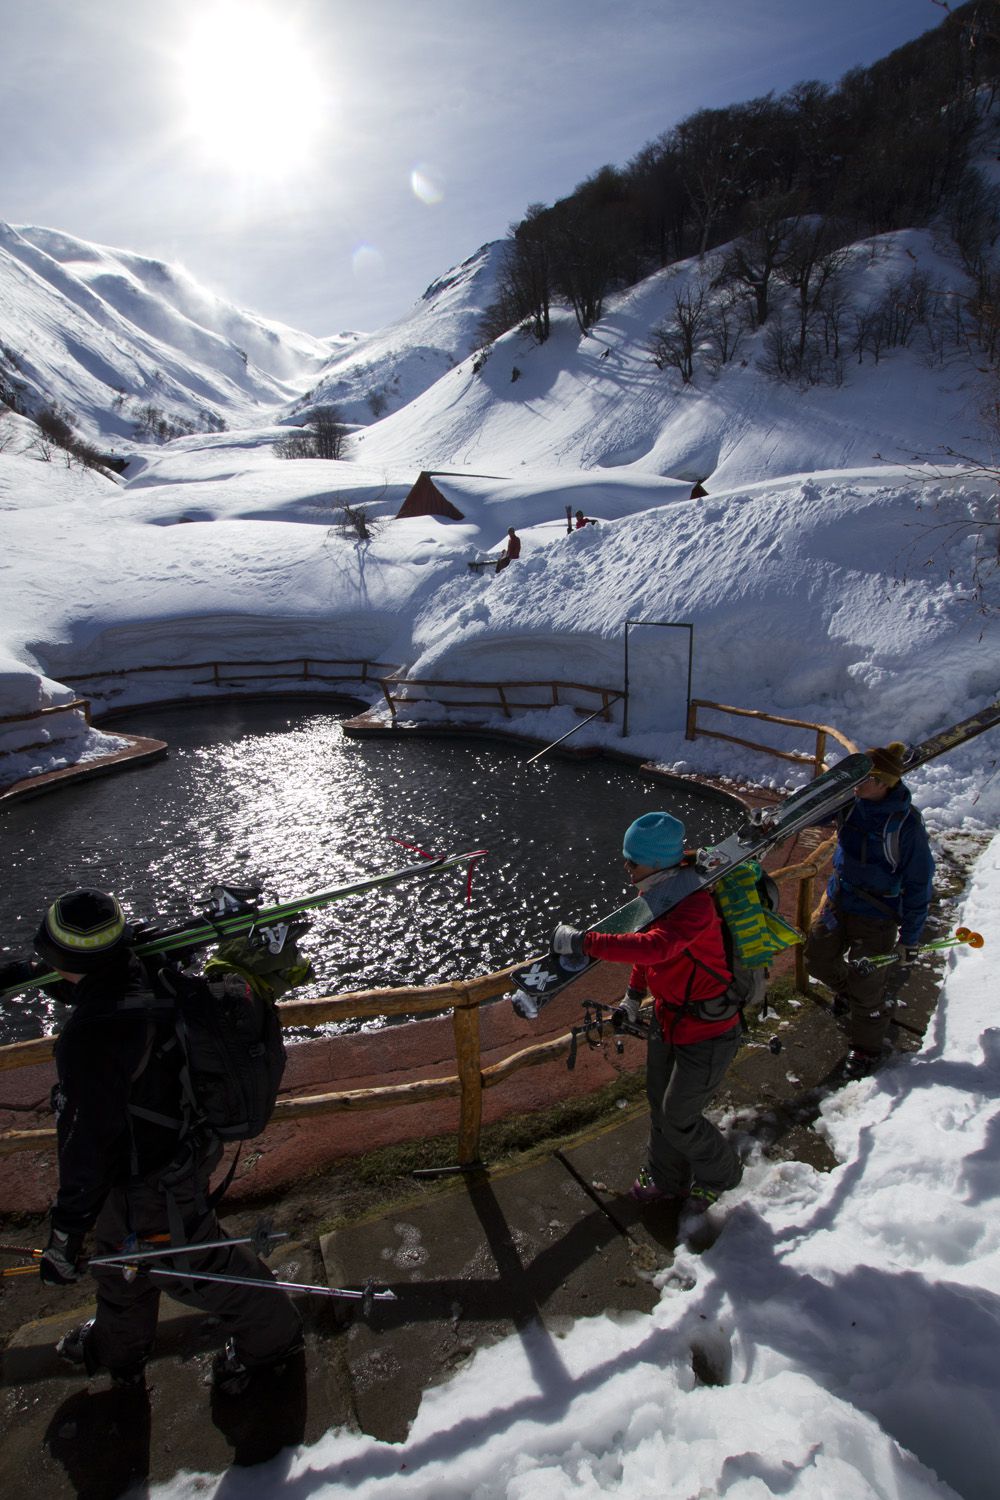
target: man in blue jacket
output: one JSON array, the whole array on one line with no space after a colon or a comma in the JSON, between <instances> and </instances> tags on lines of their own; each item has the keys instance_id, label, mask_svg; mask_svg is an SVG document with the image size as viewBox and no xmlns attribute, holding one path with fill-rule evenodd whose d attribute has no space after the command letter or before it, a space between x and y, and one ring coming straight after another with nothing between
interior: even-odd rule
<instances>
[{"instance_id":1,"label":"man in blue jacket","mask_svg":"<svg viewBox=\"0 0 1000 1500\"><path fill-rule=\"evenodd\" d=\"M866 976L846 961L849 954L853 960L897 948L902 962L914 957L927 916L935 865L923 822L902 779L904 744L894 741L885 747L867 750L874 769L855 790L853 803L838 815L838 841L825 898L807 937L806 962L810 973L833 990L848 1005L850 1053L844 1069L848 1077L862 1077L873 1070L881 1056L892 1007L884 1001L888 971L883 967Z\"/></svg>"}]
</instances>

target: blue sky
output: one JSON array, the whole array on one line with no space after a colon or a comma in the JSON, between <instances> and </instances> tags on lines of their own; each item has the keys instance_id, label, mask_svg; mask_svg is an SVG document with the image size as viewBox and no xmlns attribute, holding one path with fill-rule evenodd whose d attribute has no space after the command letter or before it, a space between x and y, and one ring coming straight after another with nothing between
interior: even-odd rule
<instances>
[{"instance_id":1,"label":"blue sky","mask_svg":"<svg viewBox=\"0 0 1000 1500\"><path fill-rule=\"evenodd\" d=\"M0 0L1 219L47 227L180 263L207 286L245 307L317 334L378 327L405 313L431 281L508 228L531 202L552 202L606 162L624 164L641 146L693 111L783 90L804 79L834 80L941 23L943 10L929 0L482 0L110 0Z\"/></svg>"}]
</instances>

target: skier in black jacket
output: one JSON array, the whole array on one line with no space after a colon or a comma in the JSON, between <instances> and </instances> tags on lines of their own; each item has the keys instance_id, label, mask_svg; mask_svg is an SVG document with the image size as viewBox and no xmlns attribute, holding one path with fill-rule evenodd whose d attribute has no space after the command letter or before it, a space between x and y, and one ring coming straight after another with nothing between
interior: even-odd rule
<instances>
[{"instance_id":1,"label":"skier in black jacket","mask_svg":"<svg viewBox=\"0 0 1000 1500\"><path fill-rule=\"evenodd\" d=\"M130 931L116 897L83 888L61 896L48 910L34 939L37 952L66 982L58 996L73 1007L54 1049L58 1081L52 1096L57 1119L59 1187L51 1213L50 1237L40 1260L41 1281L51 1286L71 1285L80 1277L84 1238L92 1229L99 1256L146 1248L153 1235L191 1244L225 1238L209 1200L209 1180L223 1153L218 1139L198 1133L185 1139L177 1122L182 1117L179 1049L161 1049L159 1029L173 1030L172 1019L157 1021L144 971L129 947ZM286 1293L272 1288L170 1280L165 1287L176 1300L215 1315L231 1336L213 1364L214 1385L225 1394L240 1394L257 1371L285 1367L302 1349L301 1321ZM97 1298L97 1316L59 1341L58 1352L91 1375L105 1367L118 1385L142 1384L155 1333L161 1283L142 1270L124 1275L121 1267L93 1267ZM271 1280L271 1272L248 1246L231 1246L158 1262L170 1268Z\"/></svg>"}]
</instances>

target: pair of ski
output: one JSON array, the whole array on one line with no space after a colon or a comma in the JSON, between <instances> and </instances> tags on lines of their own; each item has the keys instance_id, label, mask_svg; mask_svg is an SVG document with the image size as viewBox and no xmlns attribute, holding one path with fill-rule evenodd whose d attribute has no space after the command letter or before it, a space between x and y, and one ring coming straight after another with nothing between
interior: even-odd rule
<instances>
[{"instance_id":1,"label":"pair of ski","mask_svg":"<svg viewBox=\"0 0 1000 1500\"><path fill-rule=\"evenodd\" d=\"M592 924L587 931L611 934L639 932L695 891L712 887L721 877L747 860L757 858L790 836L830 816L851 800L855 790L869 775L873 764L864 754L852 754L771 809L751 815L739 829L717 845L698 851L693 865L680 865L675 875ZM511 1003L520 1017L532 1020L551 999L590 968L596 960L549 954L517 969L510 977L517 992ZM1000 699L985 709L911 747L904 758L905 770L910 771L1000 723Z\"/></svg>"},{"instance_id":2,"label":"pair of ski","mask_svg":"<svg viewBox=\"0 0 1000 1500\"><path fill-rule=\"evenodd\" d=\"M421 862L293 900L264 907L259 905L259 893L249 889L221 885L213 888L206 911L175 926L161 928L137 924L132 949L139 957L149 959L177 955L256 930L275 951L279 951L289 924L308 911L324 907L344 898L392 886L415 876L440 873L462 865L471 866L488 851L480 849L446 856L426 857ZM0 1001L29 988L39 988L59 982L60 976L54 972L36 973L0 990Z\"/></svg>"}]
</instances>

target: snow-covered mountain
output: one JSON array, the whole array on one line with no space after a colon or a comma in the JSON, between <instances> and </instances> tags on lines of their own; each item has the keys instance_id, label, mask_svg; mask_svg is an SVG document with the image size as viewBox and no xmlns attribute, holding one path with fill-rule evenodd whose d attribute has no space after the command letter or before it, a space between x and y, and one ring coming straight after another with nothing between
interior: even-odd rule
<instances>
[{"instance_id":1,"label":"snow-covered mountain","mask_svg":"<svg viewBox=\"0 0 1000 1500\"><path fill-rule=\"evenodd\" d=\"M771 380L762 372L770 335L767 326L743 337L736 356L713 376L701 360L689 385L674 370L657 368L650 348L652 332L671 313L675 300L707 279L710 266L693 258L657 273L609 300L602 320L584 337L568 309L554 312L552 335L543 346L514 330L495 343L487 360L468 358L398 413L388 415L359 438L354 451L367 462L417 464L422 467L464 465L486 472L506 472L512 460L516 467L616 469L707 481L710 488L775 476L868 465L877 453L894 462L977 441L977 411L982 402L982 376L965 349L933 354L916 334L908 348L850 353L856 322L892 286L902 286L916 273L945 298L971 290L958 258L930 231L904 231L863 240L851 247L841 274L843 355L839 374L815 385Z\"/></svg>"},{"instance_id":2,"label":"snow-covered mountain","mask_svg":"<svg viewBox=\"0 0 1000 1500\"><path fill-rule=\"evenodd\" d=\"M311 407L335 403L345 421L362 424L408 403L477 347L481 314L494 295L500 244L487 245L431 285L411 312L376 334L342 333L321 340L237 307L202 286L180 266L91 243L53 229L0 224L0 383L28 413L56 405L82 435L119 448L142 434L143 414L160 413L168 434L238 428L273 418L296 424Z\"/></svg>"},{"instance_id":3,"label":"snow-covered mountain","mask_svg":"<svg viewBox=\"0 0 1000 1500\"><path fill-rule=\"evenodd\" d=\"M496 296L496 281L503 243L499 241L487 244L430 285L412 310L379 332L359 338L356 344L336 353L317 384L292 411L327 404L334 405L344 421L366 425L384 414L401 410L479 348L483 341L478 325L487 306Z\"/></svg>"},{"instance_id":4,"label":"snow-covered mountain","mask_svg":"<svg viewBox=\"0 0 1000 1500\"><path fill-rule=\"evenodd\" d=\"M143 408L155 408L172 427L207 429L243 424L251 413L287 402L323 367L336 342L316 339L241 310L198 285L182 268L90 243L53 230L0 224L0 376L29 413L56 404L81 434L119 444L133 438Z\"/></svg>"}]
</instances>

